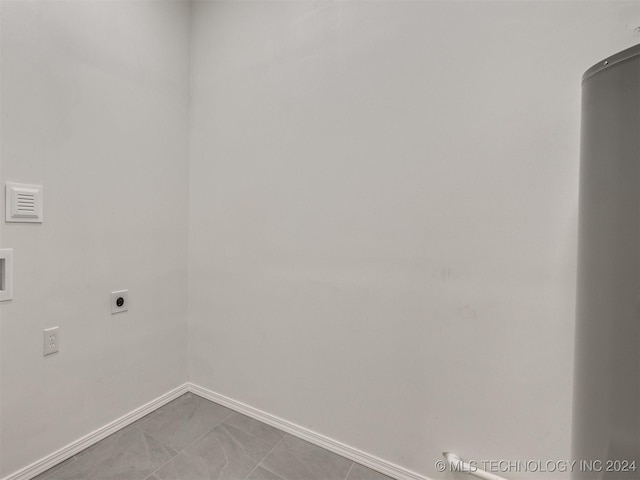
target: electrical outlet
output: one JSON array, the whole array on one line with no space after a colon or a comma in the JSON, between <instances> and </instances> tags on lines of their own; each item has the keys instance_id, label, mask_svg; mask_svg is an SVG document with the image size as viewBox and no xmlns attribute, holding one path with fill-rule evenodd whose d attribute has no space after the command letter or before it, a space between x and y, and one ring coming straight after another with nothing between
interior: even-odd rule
<instances>
[{"instance_id":1,"label":"electrical outlet","mask_svg":"<svg viewBox=\"0 0 640 480\"><path fill-rule=\"evenodd\" d=\"M114 314L123 312L128 311L128 302L129 304L128 295L128 290L121 290L119 291L115 291L111 293L111 313Z\"/></svg>"},{"instance_id":2,"label":"electrical outlet","mask_svg":"<svg viewBox=\"0 0 640 480\"><path fill-rule=\"evenodd\" d=\"M59 327L52 327L44 330L43 345L43 352L44 356L59 352Z\"/></svg>"}]
</instances>

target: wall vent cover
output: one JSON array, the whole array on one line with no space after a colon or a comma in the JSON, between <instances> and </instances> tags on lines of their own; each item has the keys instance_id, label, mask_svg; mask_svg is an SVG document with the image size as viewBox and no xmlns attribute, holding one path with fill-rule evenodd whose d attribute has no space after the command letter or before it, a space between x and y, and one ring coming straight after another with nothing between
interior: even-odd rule
<instances>
[{"instance_id":1,"label":"wall vent cover","mask_svg":"<svg viewBox=\"0 0 640 480\"><path fill-rule=\"evenodd\" d=\"M6 183L6 222L43 223L43 187L40 185L30 185L14 183Z\"/></svg>"}]
</instances>

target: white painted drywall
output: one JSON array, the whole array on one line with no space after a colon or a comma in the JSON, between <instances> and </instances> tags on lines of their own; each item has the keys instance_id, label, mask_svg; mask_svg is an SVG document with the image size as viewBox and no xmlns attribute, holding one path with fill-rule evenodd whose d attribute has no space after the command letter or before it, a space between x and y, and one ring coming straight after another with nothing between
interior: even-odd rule
<instances>
[{"instance_id":1,"label":"white painted drywall","mask_svg":"<svg viewBox=\"0 0 640 480\"><path fill-rule=\"evenodd\" d=\"M2 246L14 248L15 300L1 304L1 477L27 465L123 415L186 381L188 124L189 6L186 2L145 1L1 1L1 139L2 181L43 183L45 191L45 222L41 225L5 224L2 217ZM42 332L45 327L60 326L60 354L42 357ZM110 315L110 291L129 288L130 306L128 313Z\"/></svg>"},{"instance_id":2,"label":"white painted drywall","mask_svg":"<svg viewBox=\"0 0 640 480\"><path fill-rule=\"evenodd\" d=\"M445 449L471 460L566 460L569 454L572 372L581 73L594 63L639 41L626 26L640 13L637 1L546 1L220 2L196 2L193 9L190 214L189 362L192 382L433 478L443 478L433 467Z\"/></svg>"},{"instance_id":3,"label":"white painted drywall","mask_svg":"<svg viewBox=\"0 0 640 480\"><path fill-rule=\"evenodd\" d=\"M187 116L190 51L188 3L159 1L1 1L1 180L45 184L45 224L0 226L3 247L15 248L16 291L14 301L0 304L1 477L48 454L182 383L186 379L187 233L190 237L190 379L195 383L434 478L433 463L444 449L472 459L565 459L568 455L570 407L578 158L579 76L594 61L636 42L626 26L638 17L637 1L565 2L197 2L193 14L191 164L187 164ZM132 307L127 314L110 316L109 291L129 287ZM42 358L42 329L60 325L60 354Z\"/></svg>"}]
</instances>

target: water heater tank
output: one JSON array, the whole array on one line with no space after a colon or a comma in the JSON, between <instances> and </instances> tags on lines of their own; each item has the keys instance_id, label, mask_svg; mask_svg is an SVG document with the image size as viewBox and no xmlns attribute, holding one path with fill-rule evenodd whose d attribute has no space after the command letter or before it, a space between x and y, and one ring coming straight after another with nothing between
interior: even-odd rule
<instances>
[{"instance_id":1,"label":"water heater tank","mask_svg":"<svg viewBox=\"0 0 640 480\"><path fill-rule=\"evenodd\" d=\"M582 110L579 241L572 449L574 459L578 462L573 469L573 479L640 479L640 44L597 63L584 74L582 86Z\"/></svg>"}]
</instances>

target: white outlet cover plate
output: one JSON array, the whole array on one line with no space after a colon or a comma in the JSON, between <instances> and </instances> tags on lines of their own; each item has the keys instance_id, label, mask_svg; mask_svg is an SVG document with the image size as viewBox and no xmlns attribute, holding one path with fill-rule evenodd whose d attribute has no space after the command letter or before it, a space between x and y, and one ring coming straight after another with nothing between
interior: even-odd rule
<instances>
[{"instance_id":1,"label":"white outlet cover plate","mask_svg":"<svg viewBox=\"0 0 640 480\"><path fill-rule=\"evenodd\" d=\"M128 306L129 302L128 297L128 290L121 290L119 291L115 291L111 293L111 313L114 314L123 312L128 311ZM124 302L122 306L118 306L117 302L118 298L123 298Z\"/></svg>"},{"instance_id":2,"label":"white outlet cover plate","mask_svg":"<svg viewBox=\"0 0 640 480\"><path fill-rule=\"evenodd\" d=\"M59 327L53 327L44 330L43 341L43 355L46 356L55 353L59 352Z\"/></svg>"}]
</instances>

